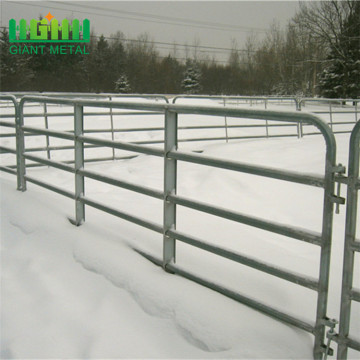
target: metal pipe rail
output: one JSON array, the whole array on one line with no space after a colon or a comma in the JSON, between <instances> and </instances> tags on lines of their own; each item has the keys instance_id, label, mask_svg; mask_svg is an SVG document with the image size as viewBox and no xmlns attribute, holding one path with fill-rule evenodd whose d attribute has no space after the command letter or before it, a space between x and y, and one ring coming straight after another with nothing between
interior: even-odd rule
<instances>
[{"instance_id":1,"label":"metal pipe rail","mask_svg":"<svg viewBox=\"0 0 360 360\"><path fill-rule=\"evenodd\" d=\"M54 97L58 98L60 97L64 98L68 97L73 98L75 97L80 98L98 98L102 99L109 98L110 100L114 97L123 98L136 98L153 99L157 99L164 100L165 103L169 103L167 96L160 94L132 94L110 93L92 93L70 92L4 92L3 95L12 95L16 97L31 96L37 96Z\"/></svg>"},{"instance_id":2,"label":"metal pipe rail","mask_svg":"<svg viewBox=\"0 0 360 360\"><path fill-rule=\"evenodd\" d=\"M320 119L313 115L296 112L278 112L266 110L249 110L223 107L195 106L172 104L158 104L111 102L92 100L25 96L20 101L17 127L19 131L19 140L17 144L17 150L20 155L18 171L21 181L20 190L25 191L27 181L51 190L75 200L75 225L81 225L85 219L85 205L93 207L159 233L163 234L163 260L156 260L165 270L177 273L220 292L279 320L314 334L315 338L314 351L314 359L321 359L324 351L324 341L326 318L329 275L335 176L337 169L335 161L336 155L336 143L330 128ZM177 122L179 114L198 114L212 116L228 116L251 119L255 121L270 121L311 124L318 128L325 140L326 146L325 173L323 177L299 174L294 172L217 159L196 154L182 152L177 150L179 129ZM322 233L317 233L231 211L176 195L177 181L177 161L186 161L275 179L324 188L323 213ZM238 253L231 252L216 246L212 246L203 241L176 229L176 206L183 206L271 232L319 246L321 254L319 275L317 279L292 272ZM318 292L315 323L311 324L272 307L204 280L174 265L177 240L213 253ZM84 106L95 107L105 107L163 112L165 122L165 141L163 150L146 146L118 141L101 139L84 135ZM164 158L164 190L160 191L137 185L84 169L84 150L85 144L121 149ZM92 200L85 196L85 178L89 178L155 198L163 201L163 224L159 225ZM65 104L74 106L74 132L57 131L27 126L23 124L23 107L26 102L53 104ZM64 163L29 154L24 145L24 132L39 134L74 141L74 149L75 159L74 166ZM25 159L41 163L75 174L75 192L70 192L26 175Z\"/></svg>"},{"instance_id":3,"label":"metal pipe rail","mask_svg":"<svg viewBox=\"0 0 360 360\"><path fill-rule=\"evenodd\" d=\"M241 101L249 101L251 106L253 101L260 101L264 102L265 109L267 109L268 101L287 101L294 102L297 110L298 106L298 98L294 97L264 96L232 96L224 95L220 96L216 95L178 95L173 98L172 103L176 103L178 99L200 99L219 100L223 101L224 106L226 106L226 102L232 100Z\"/></svg>"},{"instance_id":4,"label":"metal pipe rail","mask_svg":"<svg viewBox=\"0 0 360 360\"><path fill-rule=\"evenodd\" d=\"M348 347L360 352L360 341L352 338L349 333L350 329L351 309L351 301L360 302L360 289L354 288L353 279L354 274L355 252L360 252L360 240L356 239L357 207L358 202L359 180L359 170L360 152L359 148L360 142L360 122L357 123L353 130L350 138L348 172L347 203L345 232L345 236L342 284L341 305L340 311L339 334L335 339L338 343L338 352L337 356L338 360L347 358Z\"/></svg>"},{"instance_id":5,"label":"metal pipe rail","mask_svg":"<svg viewBox=\"0 0 360 360\"><path fill-rule=\"evenodd\" d=\"M85 112L84 115L89 116L110 115L148 115L157 114L153 112L112 112L108 111L110 112ZM62 113L46 113L47 118L48 117L55 117L70 116L74 116L73 112L64 112ZM27 112L26 117L39 117L44 116L44 113L28 113ZM4 118L13 117L12 115L6 114L0 114L0 118Z\"/></svg>"},{"instance_id":6,"label":"metal pipe rail","mask_svg":"<svg viewBox=\"0 0 360 360\"><path fill-rule=\"evenodd\" d=\"M327 103L337 104L341 104L340 105L344 102L349 102L356 103L356 104L360 102L360 99L356 99L332 98L308 98L307 97L299 99L299 103L300 107L307 102Z\"/></svg>"}]
</instances>

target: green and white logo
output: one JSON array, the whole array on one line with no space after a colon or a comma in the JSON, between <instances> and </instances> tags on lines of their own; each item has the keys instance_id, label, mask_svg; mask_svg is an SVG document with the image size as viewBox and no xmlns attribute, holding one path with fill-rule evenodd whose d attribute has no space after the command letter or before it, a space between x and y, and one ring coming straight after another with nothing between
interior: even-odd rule
<instances>
[{"instance_id":1,"label":"green and white logo","mask_svg":"<svg viewBox=\"0 0 360 360\"><path fill-rule=\"evenodd\" d=\"M14 43L34 43L39 42L44 43L48 42L57 43L85 43L90 42L90 22L88 19L84 19L81 26L79 19L74 19L71 24L67 19L62 20L61 25L60 25L58 20L49 12L45 18L41 20L32 19L30 22L30 26L28 26L26 20L22 19L19 22L19 26L14 19L9 20L9 42Z\"/></svg>"}]
</instances>

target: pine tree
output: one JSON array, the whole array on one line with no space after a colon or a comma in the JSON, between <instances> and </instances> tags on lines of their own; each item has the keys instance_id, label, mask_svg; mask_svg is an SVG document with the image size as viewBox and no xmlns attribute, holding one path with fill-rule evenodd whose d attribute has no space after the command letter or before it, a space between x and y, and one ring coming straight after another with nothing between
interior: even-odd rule
<instances>
[{"instance_id":1,"label":"pine tree","mask_svg":"<svg viewBox=\"0 0 360 360\"><path fill-rule=\"evenodd\" d=\"M28 89L32 90L29 85L34 77L32 70L29 66L29 60L30 56L26 54L22 55L10 53L10 46L8 32L5 28L0 31L0 91L23 91Z\"/></svg>"},{"instance_id":2,"label":"pine tree","mask_svg":"<svg viewBox=\"0 0 360 360\"><path fill-rule=\"evenodd\" d=\"M345 22L339 37L338 43L331 47L330 53L328 57L329 64L320 75L319 80L319 87L322 95L329 98L356 98L360 97L360 2L354 2L354 11L350 13Z\"/></svg>"},{"instance_id":3,"label":"pine tree","mask_svg":"<svg viewBox=\"0 0 360 360\"><path fill-rule=\"evenodd\" d=\"M182 87L186 94L195 94L199 93L200 89L200 85L201 73L199 68L196 63L193 62L188 60L186 65L186 69L184 74L184 78L182 82Z\"/></svg>"},{"instance_id":4,"label":"pine tree","mask_svg":"<svg viewBox=\"0 0 360 360\"><path fill-rule=\"evenodd\" d=\"M124 74L119 77L119 78L115 83L115 91L119 93L129 93L131 90L130 84L126 74Z\"/></svg>"}]
</instances>

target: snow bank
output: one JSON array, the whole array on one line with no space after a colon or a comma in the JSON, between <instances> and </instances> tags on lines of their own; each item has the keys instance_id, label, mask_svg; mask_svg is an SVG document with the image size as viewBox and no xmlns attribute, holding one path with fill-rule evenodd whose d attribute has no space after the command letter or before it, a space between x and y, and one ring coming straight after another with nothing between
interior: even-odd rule
<instances>
[{"instance_id":1,"label":"snow bank","mask_svg":"<svg viewBox=\"0 0 360 360\"><path fill-rule=\"evenodd\" d=\"M2 321L1 354L3 358L184 358L308 358L311 354L311 337L300 331L274 321L216 293L176 276L164 272L134 252L129 246L126 234L115 234L102 227L102 218L108 216L98 213L98 224L85 223L81 228L74 227L66 220L66 214L70 209L67 200L34 187L22 194L14 190L13 181L1 177L1 194L2 218L1 225L2 251ZM92 272L83 270L74 258L86 268ZM92 273L102 274L104 278Z\"/></svg>"}]
</instances>

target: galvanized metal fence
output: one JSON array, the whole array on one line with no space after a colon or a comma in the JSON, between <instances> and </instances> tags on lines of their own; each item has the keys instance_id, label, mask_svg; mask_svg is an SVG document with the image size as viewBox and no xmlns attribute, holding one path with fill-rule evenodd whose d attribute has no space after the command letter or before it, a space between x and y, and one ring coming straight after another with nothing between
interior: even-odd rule
<instances>
[{"instance_id":1,"label":"galvanized metal fence","mask_svg":"<svg viewBox=\"0 0 360 360\"><path fill-rule=\"evenodd\" d=\"M74 224L79 225L85 220L85 205L96 208L157 232L163 234L163 255L161 259L152 258L145 254L148 258L162 266L165 270L176 273L206 286L262 312L276 319L311 333L315 335L314 358L320 359L325 351L324 344L325 327L328 323L326 314L328 290L333 209L336 198L334 194L335 175L338 170L335 163L336 147L334 136L328 126L315 116L307 114L249 110L198 106L106 102L89 100L74 100L45 97L32 97L26 96L21 99L19 107L17 153L19 157L18 175L20 180L19 190L26 191L26 182L31 182L75 200L75 215ZM312 124L317 127L324 137L326 145L325 177L305 175L285 170L274 169L218 159L177 150L178 126L177 122L179 114L198 114L212 116L228 116L258 120L289 122L296 124L300 122ZM300 229L213 206L181 196L177 195L177 161L182 161L199 164L296 183L324 188L324 192L322 232L316 234L305 229ZM188 234L176 230L176 210L178 206L189 208L302 241L320 247L320 270L318 279L313 278L270 265L241 254L232 252L209 244ZM195 275L178 267L175 262L176 241L183 242L304 287L317 292L316 317L314 323L310 323L241 294L230 291L217 284L206 281ZM141 110L164 113L165 129L165 147L161 149L135 144L86 136L84 132L84 106ZM85 144L128 150L164 158L164 188L163 192L119 180L88 170L84 170L84 148ZM163 200L164 212L163 225L156 224L113 208L88 198L85 194L85 178L90 178ZM26 102L53 104L65 104L74 106L74 133L24 126L24 106ZM70 140L74 141L75 155L74 166L42 157L29 154L25 146L24 133L30 133ZM26 174L25 160L30 160L75 174L75 191L71 192Z\"/></svg>"},{"instance_id":2,"label":"galvanized metal fence","mask_svg":"<svg viewBox=\"0 0 360 360\"><path fill-rule=\"evenodd\" d=\"M360 188L359 169L359 164L360 158L359 154L360 136L360 122L358 122L352 132L350 139L347 190L347 204L346 217L344 255L341 302L339 329L339 334L333 338L338 342L338 352L337 356L339 360L347 358L348 348L354 349L360 352L360 341L350 337L351 301L360 302L360 289L356 289L353 283L354 271L355 253L360 251L360 240L356 238L357 209L358 201L358 192Z\"/></svg>"},{"instance_id":3,"label":"galvanized metal fence","mask_svg":"<svg viewBox=\"0 0 360 360\"><path fill-rule=\"evenodd\" d=\"M340 180L336 175L343 172L345 168L336 165L336 145L333 132L323 121L314 115L298 112L280 112L265 110L251 110L235 108L151 103L114 102L95 100L24 96L18 104L14 96L2 95L0 100L10 100L14 105L15 124L1 120L0 125L15 129L16 137L16 149L0 147L1 151L13 153L17 159L16 169L1 165L0 170L17 175L18 183L17 189L25 192L28 181L75 200L75 217L72 222L80 226L85 219L85 205L90 206L159 233L163 235L163 252L162 257L155 258L137 249L137 251L166 270L180 275L206 286L278 320L302 329L314 335L314 359L320 359L332 351L324 344L326 326L333 328L334 324L327 316L327 309L333 215L333 205L343 203L342 199L335 195L335 182ZM290 123L298 127L302 124L315 126L325 139L326 149L325 169L324 176L305 175L290 171L270 168L214 158L190 152L180 151L178 133L181 128L178 124L179 116L192 114L250 119L254 122L260 121ZM177 167L179 161L219 168L323 189L323 208L321 232L317 233L304 229L297 228L210 205L177 194ZM320 248L320 267L318 279L299 274L211 244L190 234L177 230L177 221L176 210L179 206L233 221L304 242ZM316 316L313 322L305 321L250 297L225 288L220 284L208 281L175 264L177 242L184 243L309 289L317 293ZM87 135L84 126L85 113L84 107L139 111L149 114L162 114L164 122L164 148L159 148ZM160 191L101 174L84 168L86 160L84 153L86 146L106 147L112 149L119 149L164 158L164 190ZM352 136L349 165L349 179L340 181L348 185L348 199L346 243L344 266L344 278L339 335L331 337L339 343L338 358L345 358L347 346L359 350L359 343L348 336L350 317L350 300L359 301L359 291L352 289L352 272L354 252L359 250L359 242L355 240L355 226L357 194L359 187L359 123L357 123ZM95 201L86 196L86 178L92 179L161 200L163 204L163 224L158 224ZM57 131L49 129L45 121L44 128L24 125L24 106L29 103L46 105L59 104L73 107L74 128L70 131ZM25 143L25 134L30 134L73 141L74 157L73 164L31 154ZM75 190L71 191L56 186L27 174L26 167L27 160L75 174Z\"/></svg>"}]
</instances>

